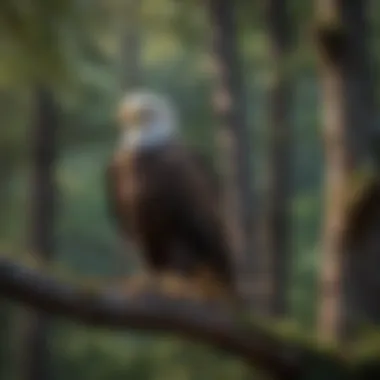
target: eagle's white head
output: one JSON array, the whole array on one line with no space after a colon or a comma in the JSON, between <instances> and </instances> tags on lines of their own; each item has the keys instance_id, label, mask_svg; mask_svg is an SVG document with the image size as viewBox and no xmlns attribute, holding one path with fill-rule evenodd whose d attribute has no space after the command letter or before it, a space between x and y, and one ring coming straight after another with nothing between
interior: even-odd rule
<instances>
[{"instance_id":1,"label":"eagle's white head","mask_svg":"<svg viewBox=\"0 0 380 380\"><path fill-rule=\"evenodd\" d=\"M176 117L173 106L164 96L148 91L137 91L126 95L122 99L119 105L118 114L118 120L121 131L121 149L153 147L167 142L174 138L177 132Z\"/></svg>"}]
</instances>

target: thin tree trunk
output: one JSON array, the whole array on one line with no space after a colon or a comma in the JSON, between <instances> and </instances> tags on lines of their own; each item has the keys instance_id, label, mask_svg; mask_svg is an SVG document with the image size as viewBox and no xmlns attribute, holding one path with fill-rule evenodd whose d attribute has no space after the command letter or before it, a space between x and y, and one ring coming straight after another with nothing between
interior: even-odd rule
<instances>
[{"instance_id":1,"label":"thin tree trunk","mask_svg":"<svg viewBox=\"0 0 380 380\"><path fill-rule=\"evenodd\" d=\"M266 0L266 13L271 52L271 57L273 68L273 79L269 91L269 110L268 145L267 187L265 193L266 200L264 210L264 250L262 254L266 255L270 265L268 269L261 272L269 277L270 294L268 298L270 312L275 315L283 315L286 311L286 301L288 285L288 274L290 267L291 243L291 210L292 160L293 156L292 145L293 134L292 132L289 113L291 92L288 65L291 45L290 22L288 11L288 2L284 0Z\"/></svg>"},{"instance_id":2,"label":"thin tree trunk","mask_svg":"<svg viewBox=\"0 0 380 380\"><path fill-rule=\"evenodd\" d=\"M54 248L55 192L56 194L54 177L56 148L57 109L52 93L42 86L35 89L35 112L34 129L32 133L32 163L31 206L30 231L30 250L36 261L43 265L51 260ZM22 380L47 380L51 377L49 371L49 358L48 341L49 321L45 314L29 312L23 316L21 350L22 350L20 367L18 369Z\"/></svg>"},{"instance_id":3,"label":"thin tree trunk","mask_svg":"<svg viewBox=\"0 0 380 380\"><path fill-rule=\"evenodd\" d=\"M121 18L122 22L121 31L121 57L120 62L121 70L121 82L123 90L131 90L142 85L141 62L141 54L140 23L141 19L140 15L141 11L141 4L139 1L131 0L127 0L123 5Z\"/></svg>"},{"instance_id":4,"label":"thin tree trunk","mask_svg":"<svg viewBox=\"0 0 380 380\"><path fill-rule=\"evenodd\" d=\"M227 0L208 0L208 9L211 21L212 35L212 48L215 67L215 82L214 102L215 110L220 122L220 128L218 134L220 146L220 156L222 160L222 168L224 172L226 201L226 214L231 227L235 248L239 276L242 288L250 286L250 280L253 276L253 269L251 260L253 243L252 182L251 152L250 135L245 112L246 101L243 83L242 72L237 45L237 35L235 15L235 2ZM241 289L246 296L252 296L252 289Z\"/></svg>"},{"instance_id":5,"label":"thin tree trunk","mask_svg":"<svg viewBox=\"0 0 380 380\"><path fill-rule=\"evenodd\" d=\"M368 112L368 70L361 60L367 60L363 48L365 41L363 33L365 24L364 12L366 1L359 1L317 0L318 29L317 33L320 61L320 69L322 85L322 101L326 164L325 177L325 218L322 247L322 263L320 279L320 298L318 328L321 335L327 339L339 338L347 326L348 308L353 292L346 285L350 282L347 264L349 257L347 229L349 222L349 208L348 197L354 176L367 162L370 154L369 143L369 134L371 126L371 116Z\"/></svg>"}]
</instances>

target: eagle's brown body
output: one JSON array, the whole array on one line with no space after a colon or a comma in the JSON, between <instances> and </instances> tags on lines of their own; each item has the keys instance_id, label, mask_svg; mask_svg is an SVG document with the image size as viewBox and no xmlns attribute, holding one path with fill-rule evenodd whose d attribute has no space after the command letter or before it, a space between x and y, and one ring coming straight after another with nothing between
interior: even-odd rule
<instances>
[{"instance_id":1,"label":"eagle's brown body","mask_svg":"<svg viewBox=\"0 0 380 380\"><path fill-rule=\"evenodd\" d=\"M227 288L232 291L233 285L231 259L221 215L222 212L216 179L201 157L192 150L177 143L172 142L143 149L116 152L107 172L108 195L112 212L116 218L122 233L133 241L141 251L149 268L157 273L171 271L187 276L195 274L201 268L209 270Z\"/></svg>"}]
</instances>

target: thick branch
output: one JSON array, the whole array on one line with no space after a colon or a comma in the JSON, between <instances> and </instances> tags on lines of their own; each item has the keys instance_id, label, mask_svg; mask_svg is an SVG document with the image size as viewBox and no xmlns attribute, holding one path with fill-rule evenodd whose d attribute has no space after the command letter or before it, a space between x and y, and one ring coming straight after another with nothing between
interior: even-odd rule
<instances>
[{"instance_id":1,"label":"thick branch","mask_svg":"<svg viewBox=\"0 0 380 380\"><path fill-rule=\"evenodd\" d=\"M264 370L268 371L280 378L292 379L297 378L306 357L310 357L308 350L291 343L285 343L285 340L261 327L250 324L249 328L243 328L227 311L199 305L193 303L172 300L157 296L146 295L131 299L109 290L96 291L79 289L74 286L60 282L46 275L12 262L5 258L0 258L0 295L26 304L39 310L62 317L67 317L88 324L115 328L125 327L133 329L171 332L190 339L204 342L225 350L242 358Z\"/></svg>"}]
</instances>

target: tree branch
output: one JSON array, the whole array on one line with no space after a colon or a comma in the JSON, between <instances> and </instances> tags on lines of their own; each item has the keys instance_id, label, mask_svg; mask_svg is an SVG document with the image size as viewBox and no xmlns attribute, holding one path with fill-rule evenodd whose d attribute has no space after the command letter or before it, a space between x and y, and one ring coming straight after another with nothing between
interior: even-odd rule
<instances>
[{"instance_id":1,"label":"tree branch","mask_svg":"<svg viewBox=\"0 0 380 380\"><path fill-rule=\"evenodd\" d=\"M44 312L58 316L70 318L90 325L103 326L114 328L126 327L132 329L171 332L186 338L207 343L236 355L279 378L294 379L298 377L304 364L305 357L309 357L309 351L294 343L288 343L285 339L268 332L265 328L251 324L243 328L228 311L200 305L184 301L172 300L155 295L142 295L137 298L129 298L112 290L101 290L97 291L85 289L58 281L47 275L0 257L0 296L4 296L12 300L21 302Z\"/></svg>"}]
</instances>

